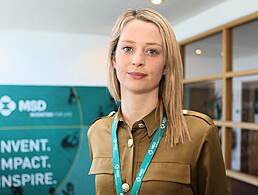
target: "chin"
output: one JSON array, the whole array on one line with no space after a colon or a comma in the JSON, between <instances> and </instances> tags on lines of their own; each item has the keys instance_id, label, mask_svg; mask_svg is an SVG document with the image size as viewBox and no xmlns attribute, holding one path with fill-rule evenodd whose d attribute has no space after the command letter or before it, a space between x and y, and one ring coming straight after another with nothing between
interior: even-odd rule
<instances>
[{"instance_id":1,"label":"chin","mask_svg":"<svg viewBox=\"0 0 258 195\"><path fill-rule=\"evenodd\" d=\"M127 90L127 92L137 94L144 94L158 90L159 86L159 83L154 83L150 81L144 82L132 81L128 81L130 82L120 82L120 86L122 91L122 87L126 93Z\"/></svg>"},{"instance_id":2,"label":"chin","mask_svg":"<svg viewBox=\"0 0 258 195\"><path fill-rule=\"evenodd\" d=\"M159 88L155 87L153 88L149 87L151 88L146 88L146 85L142 87L140 86L138 86L127 88L127 91L129 91L135 94L141 95L139 94L145 94L153 91Z\"/></svg>"}]
</instances>

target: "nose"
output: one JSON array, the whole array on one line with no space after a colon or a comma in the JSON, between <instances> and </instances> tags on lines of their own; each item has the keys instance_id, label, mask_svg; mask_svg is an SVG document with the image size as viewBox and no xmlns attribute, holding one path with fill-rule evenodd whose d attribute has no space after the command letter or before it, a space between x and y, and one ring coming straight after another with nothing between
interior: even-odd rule
<instances>
[{"instance_id":1,"label":"nose","mask_svg":"<svg viewBox=\"0 0 258 195\"><path fill-rule=\"evenodd\" d=\"M132 57L132 65L139 66L141 66L145 64L145 60L144 53L141 51L137 51L137 53L136 51Z\"/></svg>"}]
</instances>

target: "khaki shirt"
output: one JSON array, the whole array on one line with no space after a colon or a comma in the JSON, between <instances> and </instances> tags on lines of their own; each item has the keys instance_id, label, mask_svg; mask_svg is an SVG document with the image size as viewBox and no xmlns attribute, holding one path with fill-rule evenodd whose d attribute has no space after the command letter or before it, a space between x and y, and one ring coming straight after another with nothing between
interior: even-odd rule
<instances>
[{"instance_id":1,"label":"khaki shirt","mask_svg":"<svg viewBox=\"0 0 258 195\"><path fill-rule=\"evenodd\" d=\"M183 144L179 144L171 148L170 144L164 135L159 145L150 165L147 170L142 182L139 194L148 195L150 194L155 195L228 195L227 189L225 171L221 150L218 137L218 131L212 120L204 114L184 110L184 115L190 131L191 140ZM129 191L124 194L129 194L139 168L160 121L155 118L155 110L141 120L136 122L131 129L123 120L120 110L118 116L119 121L117 131L121 168L122 183L127 183L129 186ZM110 115L99 120L92 124L88 132L88 140L92 162L89 174L95 175L96 195L115 195L116 193L112 160L112 130L111 126L114 115Z\"/></svg>"}]
</instances>

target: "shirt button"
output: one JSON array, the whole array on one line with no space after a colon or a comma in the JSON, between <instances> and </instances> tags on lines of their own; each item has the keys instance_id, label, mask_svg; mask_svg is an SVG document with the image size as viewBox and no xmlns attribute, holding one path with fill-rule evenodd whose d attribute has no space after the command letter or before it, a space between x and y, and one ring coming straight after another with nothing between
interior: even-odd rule
<instances>
[{"instance_id":1,"label":"shirt button","mask_svg":"<svg viewBox=\"0 0 258 195\"><path fill-rule=\"evenodd\" d=\"M144 128L146 126L142 123L138 123L138 127L140 128Z\"/></svg>"},{"instance_id":2,"label":"shirt button","mask_svg":"<svg viewBox=\"0 0 258 195\"><path fill-rule=\"evenodd\" d=\"M132 147L133 145L133 139L129 139L128 142L128 147Z\"/></svg>"},{"instance_id":3,"label":"shirt button","mask_svg":"<svg viewBox=\"0 0 258 195\"><path fill-rule=\"evenodd\" d=\"M110 117L114 115L116 112L115 111L111 111L108 116L110 116Z\"/></svg>"},{"instance_id":4,"label":"shirt button","mask_svg":"<svg viewBox=\"0 0 258 195\"><path fill-rule=\"evenodd\" d=\"M122 185L123 192L127 192L131 189L130 188L129 184L125 183L123 184Z\"/></svg>"}]
</instances>

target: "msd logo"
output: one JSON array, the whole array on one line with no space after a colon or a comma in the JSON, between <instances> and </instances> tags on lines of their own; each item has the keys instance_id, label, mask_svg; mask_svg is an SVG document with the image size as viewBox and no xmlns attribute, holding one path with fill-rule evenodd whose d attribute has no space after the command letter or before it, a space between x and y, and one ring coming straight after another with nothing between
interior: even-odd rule
<instances>
[{"instance_id":1,"label":"msd logo","mask_svg":"<svg viewBox=\"0 0 258 195\"><path fill-rule=\"evenodd\" d=\"M19 112L42 112L46 110L47 106L47 105L46 101L42 100L19 100L18 104L18 108ZM16 104L9 96L5 95L0 98L0 113L1 115L6 117L10 115L16 108Z\"/></svg>"},{"instance_id":2,"label":"msd logo","mask_svg":"<svg viewBox=\"0 0 258 195\"><path fill-rule=\"evenodd\" d=\"M2 96L0 100L0 112L2 116L9 116L16 108L16 103L8 96Z\"/></svg>"}]
</instances>

